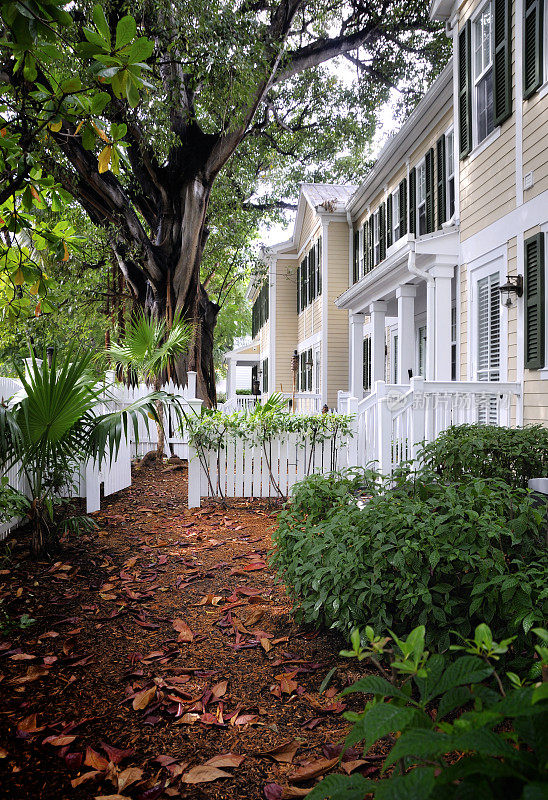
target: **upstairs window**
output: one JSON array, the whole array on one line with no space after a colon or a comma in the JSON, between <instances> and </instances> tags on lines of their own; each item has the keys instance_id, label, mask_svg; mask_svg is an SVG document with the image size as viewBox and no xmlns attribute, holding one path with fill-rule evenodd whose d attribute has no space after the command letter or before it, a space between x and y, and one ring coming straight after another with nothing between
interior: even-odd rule
<instances>
[{"instance_id":1,"label":"upstairs window","mask_svg":"<svg viewBox=\"0 0 548 800\"><path fill-rule=\"evenodd\" d=\"M377 211L373 216L373 251L374 265L376 265L380 262L381 258L380 231L380 227L379 212Z\"/></svg>"},{"instance_id":2,"label":"upstairs window","mask_svg":"<svg viewBox=\"0 0 548 800\"><path fill-rule=\"evenodd\" d=\"M493 84L493 18L492 3L488 2L484 7L475 21L473 26L474 36L474 75L475 97L476 130L477 144L481 143L494 129Z\"/></svg>"},{"instance_id":3,"label":"upstairs window","mask_svg":"<svg viewBox=\"0 0 548 800\"><path fill-rule=\"evenodd\" d=\"M418 235L424 235L427 231L427 219L426 196L426 165L424 160L417 168L417 176L416 180L417 184L417 207L418 229Z\"/></svg>"},{"instance_id":4,"label":"upstairs window","mask_svg":"<svg viewBox=\"0 0 548 800\"><path fill-rule=\"evenodd\" d=\"M322 281L321 270L322 260L321 237L314 244L305 256L298 267L297 274L297 308L300 313L322 293Z\"/></svg>"},{"instance_id":5,"label":"upstairs window","mask_svg":"<svg viewBox=\"0 0 548 800\"><path fill-rule=\"evenodd\" d=\"M399 189L392 193L392 242L395 243L401 238L400 219L400 192Z\"/></svg>"}]
</instances>

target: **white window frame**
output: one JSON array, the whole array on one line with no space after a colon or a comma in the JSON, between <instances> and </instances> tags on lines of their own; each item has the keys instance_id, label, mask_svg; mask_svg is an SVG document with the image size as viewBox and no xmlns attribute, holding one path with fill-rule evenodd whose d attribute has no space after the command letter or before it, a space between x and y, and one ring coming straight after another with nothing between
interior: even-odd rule
<instances>
[{"instance_id":1,"label":"white window frame","mask_svg":"<svg viewBox=\"0 0 548 800\"><path fill-rule=\"evenodd\" d=\"M317 394L321 394L321 342L312 347L312 360L313 364L312 371L312 393Z\"/></svg>"},{"instance_id":2,"label":"white window frame","mask_svg":"<svg viewBox=\"0 0 548 800\"><path fill-rule=\"evenodd\" d=\"M394 244L401 238L400 231L400 219L399 196L399 186L396 190L391 193L392 195L392 244Z\"/></svg>"},{"instance_id":3,"label":"white window frame","mask_svg":"<svg viewBox=\"0 0 548 800\"><path fill-rule=\"evenodd\" d=\"M473 148L481 146L493 134L497 127L493 123L493 129L487 133L485 137L480 141L479 138L477 105L478 99L478 87L483 78L488 74L489 70L493 71L494 47L494 37L493 0L488 0L477 10L472 19L472 74L473 78L472 82L473 88L472 116ZM487 66L483 65L483 57L482 60L482 70L477 75L476 56L478 32L478 23L489 5L491 11L490 42L490 50L491 60Z\"/></svg>"},{"instance_id":4,"label":"white window frame","mask_svg":"<svg viewBox=\"0 0 548 800\"><path fill-rule=\"evenodd\" d=\"M381 259L380 258L380 213L378 209L371 217L373 226L373 265L375 266L379 264Z\"/></svg>"},{"instance_id":5,"label":"white window frame","mask_svg":"<svg viewBox=\"0 0 548 800\"><path fill-rule=\"evenodd\" d=\"M427 189L426 182L426 161L424 157L419 163L416 168L416 235L418 236L425 235L427 226L426 221L426 193ZM425 229L422 234L420 230L420 217L422 208L424 207ZM422 182L420 176L424 175L424 198L420 201L421 184Z\"/></svg>"},{"instance_id":6,"label":"white window frame","mask_svg":"<svg viewBox=\"0 0 548 800\"><path fill-rule=\"evenodd\" d=\"M478 333L477 329L478 309L478 284L481 279L499 271L499 286L506 280L507 270L507 248L504 246L485 255L469 264L468 291L470 313L469 320L469 335L470 347L468 355L468 379L474 381L478 380ZM508 366L508 314L501 306L500 323L500 365L499 382L507 382Z\"/></svg>"},{"instance_id":7,"label":"white window frame","mask_svg":"<svg viewBox=\"0 0 548 800\"><path fill-rule=\"evenodd\" d=\"M414 376L420 376L419 366L420 364L420 331L422 328L426 328L427 322L427 318L426 313L421 313L415 317L415 353ZM426 379L426 351L425 354L425 361L424 366L425 372L424 376Z\"/></svg>"},{"instance_id":8,"label":"white window frame","mask_svg":"<svg viewBox=\"0 0 548 800\"><path fill-rule=\"evenodd\" d=\"M445 154L446 166L446 220L451 220L455 213L456 209L456 182L455 165L454 128L452 127L445 132L445 146L446 150ZM453 179L454 206L453 213L451 213L450 204L450 195L449 188L451 179ZM452 166L452 171L449 173L449 165L450 161Z\"/></svg>"},{"instance_id":9,"label":"white window frame","mask_svg":"<svg viewBox=\"0 0 548 800\"><path fill-rule=\"evenodd\" d=\"M398 384L398 369L397 358L395 358L395 340L398 340L398 346L399 348L398 331L397 326L390 329L390 383L394 384Z\"/></svg>"}]
</instances>

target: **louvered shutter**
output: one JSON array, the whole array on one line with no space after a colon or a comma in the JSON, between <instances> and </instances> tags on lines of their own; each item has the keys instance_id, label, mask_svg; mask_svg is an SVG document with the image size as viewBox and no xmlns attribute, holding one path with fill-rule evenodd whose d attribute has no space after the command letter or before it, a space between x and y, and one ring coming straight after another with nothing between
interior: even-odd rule
<instances>
[{"instance_id":1,"label":"louvered shutter","mask_svg":"<svg viewBox=\"0 0 548 800\"><path fill-rule=\"evenodd\" d=\"M370 336L366 336L363 341L363 387L364 391L370 391L371 387L371 340Z\"/></svg>"},{"instance_id":2,"label":"louvered shutter","mask_svg":"<svg viewBox=\"0 0 548 800\"><path fill-rule=\"evenodd\" d=\"M386 211L386 245L387 249L392 245L393 241L392 239L393 235L393 198L391 193L387 198Z\"/></svg>"},{"instance_id":3,"label":"louvered shutter","mask_svg":"<svg viewBox=\"0 0 548 800\"><path fill-rule=\"evenodd\" d=\"M409 178L409 232L412 234L416 234L416 169L414 168L410 171Z\"/></svg>"},{"instance_id":4,"label":"louvered shutter","mask_svg":"<svg viewBox=\"0 0 548 800\"><path fill-rule=\"evenodd\" d=\"M407 223L407 179L405 178L399 183L399 206L400 226L399 224L400 232L400 237L406 235L408 230Z\"/></svg>"},{"instance_id":5,"label":"louvered shutter","mask_svg":"<svg viewBox=\"0 0 548 800\"><path fill-rule=\"evenodd\" d=\"M471 24L469 19L459 34L458 43L458 97L459 119L459 151L461 159L465 158L470 152L472 148L472 98L471 75Z\"/></svg>"},{"instance_id":6,"label":"louvered shutter","mask_svg":"<svg viewBox=\"0 0 548 800\"><path fill-rule=\"evenodd\" d=\"M368 260L369 270L373 269L375 265L374 256L374 244L373 240L374 228L373 217L370 217L368 224Z\"/></svg>"},{"instance_id":7,"label":"louvered shutter","mask_svg":"<svg viewBox=\"0 0 548 800\"><path fill-rule=\"evenodd\" d=\"M477 321L478 339L478 362L477 379L481 381L496 381L500 379L500 307L499 274L494 273L478 281L477 291L478 297L478 317Z\"/></svg>"},{"instance_id":8,"label":"louvered shutter","mask_svg":"<svg viewBox=\"0 0 548 800\"><path fill-rule=\"evenodd\" d=\"M313 375L312 370L312 351L310 348L307 353L307 364L306 368L307 372L307 389L310 393L312 390L312 379Z\"/></svg>"},{"instance_id":9,"label":"louvered shutter","mask_svg":"<svg viewBox=\"0 0 548 800\"><path fill-rule=\"evenodd\" d=\"M525 309L525 368L530 369L539 369L544 367L545 352L545 259L544 234L538 234L526 240L524 244L525 254L525 276L524 287Z\"/></svg>"},{"instance_id":10,"label":"louvered shutter","mask_svg":"<svg viewBox=\"0 0 548 800\"><path fill-rule=\"evenodd\" d=\"M363 261L363 271L365 275L370 269L369 256L369 229L370 225L369 220L365 220L363 224L362 235Z\"/></svg>"},{"instance_id":11,"label":"louvered shutter","mask_svg":"<svg viewBox=\"0 0 548 800\"><path fill-rule=\"evenodd\" d=\"M262 369L263 387L263 393L267 393L269 389L269 385L268 358L263 359Z\"/></svg>"},{"instance_id":12,"label":"louvered shutter","mask_svg":"<svg viewBox=\"0 0 548 800\"><path fill-rule=\"evenodd\" d=\"M297 268L297 313L300 313L301 309L301 268L300 263Z\"/></svg>"},{"instance_id":13,"label":"louvered shutter","mask_svg":"<svg viewBox=\"0 0 548 800\"><path fill-rule=\"evenodd\" d=\"M316 246L316 292L318 296L322 294L322 270L321 247L321 238L319 238L316 243L315 248Z\"/></svg>"},{"instance_id":14,"label":"louvered shutter","mask_svg":"<svg viewBox=\"0 0 548 800\"><path fill-rule=\"evenodd\" d=\"M494 122L495 126L503 123L512 114L512 65L511 61L512 39L512 0L494 0L494 43L493 66L493 90Z\"/></svg>"},{"instance_id":15,"label":"louvered shutter","mask_svg":"<svg viewBox=\"0 0 548 800\"><path fill-rule=\"evenodd\" d=\"M425 156L426 178L426 232L429 233L434 232L435 226L434 183L435 183L434 166L434 151L432 147Z\"/></svg>"},{"instance_id":16,"label":"louvered shutter","mask_svg":"<svg viewBox=\"0 0 548 800\"><path fill-rule=\"evenodd\" d=\"M308 303L308 260L306 256L301 263L301 297L302 301L301 306L303 311L305 309Z\"/></svg>"},{"instance_id":17,"label":"louvered shutter","mask_svg":"<svg viewBox=\"0 0 548 800\"><path fill-rule=\"evenodd\" d=\"M398 372L398 335L393 336L393 351L392 358L393 376L393 380L396 385L399 379Z\"/></svg>"},{"instance_id":18,"label":"louvered shutter","mask_svg":"<svg viewBox=\"0 0 548 800\"><path fill-rule=\"evenodd\" d=\"M386 257L386 205L384 202L380 205L378 218L379 232L379 239L380 261L383 261Z\"/></svg>"},{"instance_id":19,"label":"louvered shutter","mask_svg":"<svg viewBox=\"0 0 548 800\"><path fill-rule=\"evenodd\" d=\"M436 144L436 173L437 195L437 214L438 228L441 228L446 219L446 209L447 205L446 192L446 150L445 135L441 135Z\"/></svg>"},{"instance_id":20,"label":"louvered shutter","mask_svg":"<svg viewBox=\"0 0 548 800\"><path fill-rule=\"evenodd\" d=\"M311 302L315 299L316 293L316 278L315 255L315 248L313 247L309 252L308 256L309 272L309 302Z\"/></svg>"},{"instance_id":21,"label":"louvered shutter","mask_svg":"<svg viewBox=\"0 0 548 800\"><path fill-rule=\"evenodd\" d=\"M359 279L359 231L355 231L353 237L353 283L356 283Z\"/></svg>"},{"instance_id":22,"label":"louvered shutter","mask_svg":"<svg viewBox=\"0 0 548 800\"><path fill-rule=\"evenodd\" d=\"M544 0L524 0L523 46L523 77L524 83L523 92L525 100L538 90L543 81L543 34Z\"/></svg>"},{"instance_id":23,"label":"louvered shutter","mask_svg":"<svg viewBox=\"0 0 548 800\"><path fill-rule=\"evenodd\" d=\"M305 364L306 360L306 354L304 351L300 356L300 392L306 391L306 368Z\"/></svg>"}]
</instances>

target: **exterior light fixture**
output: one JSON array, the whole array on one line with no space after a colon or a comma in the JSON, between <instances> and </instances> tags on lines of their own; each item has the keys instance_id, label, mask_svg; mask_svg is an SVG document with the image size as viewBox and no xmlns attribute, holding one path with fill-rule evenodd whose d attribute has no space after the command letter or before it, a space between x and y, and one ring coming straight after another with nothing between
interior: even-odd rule
<instances>
[{"instance_id":1,"label":"exterior light fixture","mask_svg":"<svg viewBox=\"0 0 548 800\"><path fill-rule=\"evenodd\" d=\"M514 303L514 299L513 295L520 298L523 294L523 275L518 275L516 276L507 276L506 283L502 284L499 288L502 304L507 308L511 308Z\"/></svg>"}]
</instances>

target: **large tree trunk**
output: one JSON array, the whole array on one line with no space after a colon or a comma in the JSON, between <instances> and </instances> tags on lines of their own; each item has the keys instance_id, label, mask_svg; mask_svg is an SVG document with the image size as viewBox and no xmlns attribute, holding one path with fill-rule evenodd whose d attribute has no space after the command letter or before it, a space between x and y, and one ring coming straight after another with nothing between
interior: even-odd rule
<instances>
[{"instance_id":1,"label":"large tree trunk","mask_svg":"<svg viewBox=\"0 0 548 800\"><path fill-rule=\"evenodd\" d=\"M137 237L134 246L127 246L127 231L113 240L111 245L119 265L138 304L160 319L166 319L169 324L176 313L193 326L193 334L188 354L179 359L172 377L181 385L186 385L188 369L197 372L197 395L209 406L215 405L216 397L213 355L214 330L220 307L209 299L207 292L200 280L200 266L208 234L206 217L211 187L202 178L194 178L185 185L177 187L177 194L166 207L158 209L156 232L152 247L146 248ZM167 196L172 198L171 187L165 187Z\"/></svg>"}]
</instances>

